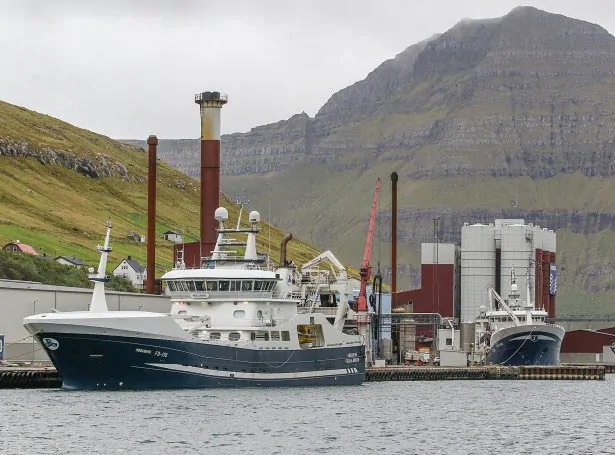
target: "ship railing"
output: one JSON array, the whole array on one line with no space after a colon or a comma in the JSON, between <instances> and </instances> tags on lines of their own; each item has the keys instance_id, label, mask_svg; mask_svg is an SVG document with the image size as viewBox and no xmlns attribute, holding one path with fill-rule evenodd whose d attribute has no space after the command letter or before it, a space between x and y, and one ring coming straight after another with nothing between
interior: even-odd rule
<instances>
[{"instance_id":1,"label":"ship railing","mask_svg":"<svg viewBox=\"0 0 615 455\"><path fill-rule=\"evenodd\" d=\"M314 307L313 309L311 305L301 305L297 307L298 313L319 313L323 314L328 317L336 316L337 311L337 307Z\"/></svg>"}]
</instances>

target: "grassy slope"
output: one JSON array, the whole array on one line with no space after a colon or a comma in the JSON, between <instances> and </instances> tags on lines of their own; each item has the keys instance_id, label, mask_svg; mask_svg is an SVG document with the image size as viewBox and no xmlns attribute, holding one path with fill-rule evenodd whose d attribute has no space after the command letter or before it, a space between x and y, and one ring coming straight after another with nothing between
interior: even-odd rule
<instances>
[{"instance_id":1,"label":"grassy slope","mask_svg":"<svg viewBox=\"0 0 615 455\"><path fill-rule=\"evenodd\" d=\"M0 245L17 239L50 256L63 255L77 257L92 265L99 260L94 247L104 239L104 223L110 217L113 222L112 241L113 251L110 256L109 265L114 268L128 254L145 265L146 245L129 241L126 236L131 230L146 235L147 209L147 183L128 182L117 178L92 179L60 166L43 165L34 159L0 156ZM104 154L125 165L130 175L146 177L147 171L147 156L140 150L121 144L106 137L73 126L62 121L15 106L0 101L0 138L26 142L35 147L47 147L68 151L78 156ZM161 238L162 233L168 229L183 231L190 241L199 236L199 194L196 182L160 161L157 171L157 261L156 272L158 276L172 266L172 245ZM271 238L271 254L274 259L278 259L280 242L284 233L273 227L270 232L267 223L262 223L263 232L259 237L259 251L268 252L267 241ZM288 244L289 258L300 264L314 257L318 251L299 239ZM229 210L231 222L237 222L238 208L226 199L223 203Z\"/></svg>"}]
</instances>

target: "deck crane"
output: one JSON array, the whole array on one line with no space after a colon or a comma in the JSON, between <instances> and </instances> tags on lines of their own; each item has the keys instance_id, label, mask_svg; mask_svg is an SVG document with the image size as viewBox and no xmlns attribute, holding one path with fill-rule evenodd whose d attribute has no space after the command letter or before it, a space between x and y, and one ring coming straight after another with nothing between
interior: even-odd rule
<instances>
[{"instance_id":1,"label":"deck crane","mask_svg":"<svg viewBox=\"0 0 615 455\"><path fill-rule=\"evenodd\" d=\"M375 223L380 187L380 178L378 178L376 186L367 237L365 245L363 260L361 265L360 274L361 281L359 294L357 300L357 312L368 312L367 297L367 285L371 277L371 266L370 261L371 257Z\"/></svg>"}]
</instances>

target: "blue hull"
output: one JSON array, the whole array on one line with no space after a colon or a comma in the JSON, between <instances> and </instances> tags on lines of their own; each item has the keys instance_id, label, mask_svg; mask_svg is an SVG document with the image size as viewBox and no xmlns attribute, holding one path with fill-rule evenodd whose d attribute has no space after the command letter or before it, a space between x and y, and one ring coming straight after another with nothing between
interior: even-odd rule
<instances>
[{"instance_id":1,"label":"blue hull","mask_svg":"<svg viewBox=\"0 0 615 455\"><path fill-rule=\"evenodd\" d=\"M300 349L252 349L217 345L199 342L95 335L57 333L46 333L36 335L61 376L64 389L142 389L305 386L358 385L363 382L365 373L365 346Z\"/></svg>"},{"instance_id":2,"label":"blue hull","mask_svg":"<svg viewBox=\"0 0 615 455\"><path fill-rule=\"evenodd\" d=\"M491 349L487 355L487 364L497 364L509 366L558 365L562 338L555 334L545 331L534 331L530 333L516 333L505 337L498 341Z\"/></svg>"}]
</instances>

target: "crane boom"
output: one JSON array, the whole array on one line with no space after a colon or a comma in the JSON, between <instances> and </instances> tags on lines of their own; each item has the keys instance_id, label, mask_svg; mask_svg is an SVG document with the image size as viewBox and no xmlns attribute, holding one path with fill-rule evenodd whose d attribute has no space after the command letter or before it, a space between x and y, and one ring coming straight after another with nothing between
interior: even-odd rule
<instances>
[{"instance_id":1,"label":"crane boom","mask_svg":"<svg viewBox=\"0 0 615 455\"><path fill-rule=\"evenodd\" d=\"M357 310L360 312L365 312L368 310L367 301L367 284L371 277L371 266L370 262L372 250L374 231L380 187L380 178L378 178L374 194L374 198L365 246L363 260L361 265L360 274L361 280L360 289L357 301Z\"/></svg>"}]
</instances>

